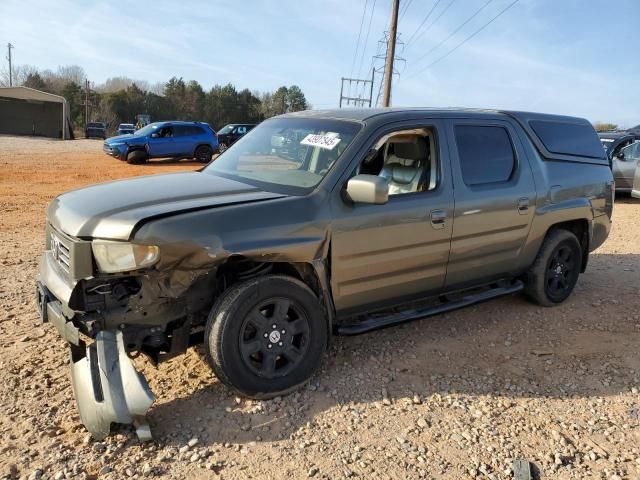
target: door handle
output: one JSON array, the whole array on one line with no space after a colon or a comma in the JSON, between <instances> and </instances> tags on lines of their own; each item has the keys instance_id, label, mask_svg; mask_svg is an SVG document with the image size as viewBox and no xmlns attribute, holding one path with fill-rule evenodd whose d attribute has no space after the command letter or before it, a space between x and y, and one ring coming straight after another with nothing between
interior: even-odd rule
<instances>
[{"instance_id":1,"label":"door handle","mask_svg":"<svg viewBox=\"0 0 640 480\"><path fill-rule=\"evenodd\" d=\"M519 214L524 215L528 214L529 204L529 198L524 197L519 199L517 205L517 207Z\"/></svg>"},{"instance_id":2,"label":"door handle","mask_svg":"<svg viewBox=\"0 0 640 480\"><path fill-rule=\"evenodd\" d=\"M432 210L430 215L431 217L431 221L432 227L436 229L441 229L445 227L447 215L446 211L442 210Z\"/></svg>"}]
</instances>

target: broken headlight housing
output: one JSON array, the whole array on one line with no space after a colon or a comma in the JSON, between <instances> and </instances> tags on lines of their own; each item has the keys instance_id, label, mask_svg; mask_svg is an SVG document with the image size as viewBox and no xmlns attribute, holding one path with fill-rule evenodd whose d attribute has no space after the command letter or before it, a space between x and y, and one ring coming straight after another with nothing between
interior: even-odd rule
<instances>
[{"instance_id":1,"label":"broken headlight housing","mask_svg":"<svg viewBox=\"0 0 640 480\"><path fill-rule=\"evenodd\" d=\"M148 267L156 263L159 257L159 249L157 246L141 245L127 242L123 242L100 240L94 240L92 243L93 254L100 272L107 273L113 273L130 271Z\"/></svg>"}]
</instances>

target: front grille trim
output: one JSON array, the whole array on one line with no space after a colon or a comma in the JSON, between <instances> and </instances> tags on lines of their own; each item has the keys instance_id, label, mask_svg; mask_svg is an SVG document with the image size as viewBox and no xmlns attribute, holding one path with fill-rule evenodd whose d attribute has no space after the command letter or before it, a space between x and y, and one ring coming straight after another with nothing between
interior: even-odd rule
<instances>
[{"instance_id":1,"label":"front grille trim","mask_svg":"<svg viewBox=\"0 0 640 480\"><path fill-rule=\"evenodd\" d=\"M73 241L51 227L50 234L50 249L55 260L58 265L66 274L70 274L72 266L72 247Z\"/></svg>"}]
</instances>

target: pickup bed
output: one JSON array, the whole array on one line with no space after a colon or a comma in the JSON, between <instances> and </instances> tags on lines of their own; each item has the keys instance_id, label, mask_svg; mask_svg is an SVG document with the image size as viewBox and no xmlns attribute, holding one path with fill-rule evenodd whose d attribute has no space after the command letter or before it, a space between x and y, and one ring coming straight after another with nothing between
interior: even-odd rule
<instances>
[{"instance_id":1,"label":"pickup bed","mask_svg":"<svg viewBox=\"0 0 640 480\"><path fill-rule=\"evenodd\" d=\"M111 423L135 423L142 438L151 436L143 417L155 399L142 374L136 371L127 356L144 353L157 363L182 353L191 345L203 344L212 368L221 381L248 397L265 398L288 392L307 381L318 366L333 334L353 335L405 322L520 291L542 306L554 306L567 299L587 266L589 253L603 244L610 230L613 201L613 180L608 160L593 127L584 119L531 113L475 110L372 109L300 112L270 119L257 126L201 171L149 176L101 184L65 193L53 200L47 211L46 242L37 287L38 303L43 319L54 324L71 346L73 384L82 422L98 439L108 434Z\"/></svg>"}]
</instances>

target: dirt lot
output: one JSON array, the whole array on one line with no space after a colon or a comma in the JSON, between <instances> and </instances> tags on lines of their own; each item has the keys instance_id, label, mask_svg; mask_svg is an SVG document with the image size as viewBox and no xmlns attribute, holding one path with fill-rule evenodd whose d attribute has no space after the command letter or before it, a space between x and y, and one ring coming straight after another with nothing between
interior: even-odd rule
<instances>
[{"instance_id":1,"label":"dirt lot","mask_svg":"<svg viewBox=\"0 0 640 480\"><path fill-rule=\"evenodd\" d=\"M59 192L86 184L123 177L197 168L197 164L186 162L131 166L101 154L101 141L82 140L70 142L0 137L0 478L240 478L477 478L488 479L511 478L511 459L521 457L533 461L544 479L640 479L640 201L619 197L611 239L594 254L570 301L556 308L543 310L517 295L397 328L358 337L336 338L318 374L304 390L281 399L261 402L237 398L218 382L196 350L156 368L140 362L158 399L149 415L157 441L141 445L128 427L117 428L105 442L93 442L80 424L70 387L67 349L51 325L40 325L33 302L34 277L43 242L44 207Z\"/></svg>"}]
</instances>

